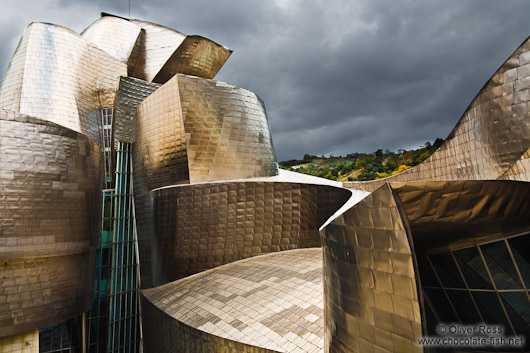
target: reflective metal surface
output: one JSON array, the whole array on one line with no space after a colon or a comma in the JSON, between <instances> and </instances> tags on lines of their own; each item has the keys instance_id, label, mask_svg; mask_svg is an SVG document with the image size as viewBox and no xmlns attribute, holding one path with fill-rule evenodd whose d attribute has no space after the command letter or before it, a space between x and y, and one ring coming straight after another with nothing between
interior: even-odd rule
<instances>
[{"instance_id":1,"label":"reflective metal surface","mask_svg":"<svg viewBox=\"0 0 530 353\"><path fill-rule=\"evenodd\" d=\"M155 82L162 83L166 82L178 73L210 79L214 78L217 73L221 68L232 53L229 49L201 36L187 36L153 80Z\"/></svg>"},{"instance_id":2,"label":"reflective metal surface","mask_svg":"<svg viewBox=\"0 0 530 353\"><path fill-rule=\"evenodd\" d=\"M395 176L368 182L345 182L344 185L351 188L372 191L386 182L407 181L459 180L478 180L502 178L520 180L528 180L528 157L521 157L530 148L530 116L528 111L530 80L530 39L527 39L508 59L497 71L478 93L443 144L431 157L417 166Z\"/></svg>"},{"instance_id":3,"label":"reflective metal surface","mask_svg":"<svg viewBox=\"0 0 530 353\"><path fill-rule=\"evenodd\" d=\"M114 140L129 143L136 142L137 114L137 109L138 105L157 89L161 85L129 77L120 77L120 79L115 106L115 111L113 119L113 136Z\"/></svg>"},{"instance_id":4,"label":"reflective metal surface","mask_svg":"<svg viewBox=\"0 0 530 353\"><path fill-rule=\"evenodd\" d=\"M81 32L81 36L89 42L118 60L127 63L129 73L132 73L138 57L142 33L141 27L125 19L114 16L106 16L102 14L103 16Z\"/></svg>"},{"instance_id":5,"label":"reflective metal surface","mask_svg":"<svg viewBox=\"0 0 530 353\"><path fill-rule=\"evenodd\" d=\"M453 181L451 182L433 182L391 183L390 185L399 198L411 229L416 250L468 246L480 241L491 240L507 235L530 231L530 218L526 215L530 214L530 183L507 181Z\"/></svg>"},{"instance_id":6,"label":"reflective metal surface","mask_svg":"<svg viewBox=\"0 0 530 353\"><path fill-rule=\"evenodd\" d=\"M170 282L192 274L249 257L277 251L321 246L318 228L341 206L350 198L351 192L347 189L318 185L275 182L232 182L208 183L167 187L155 190L150 193L152 209L152 234L140 240L140 246L149 241L151 248L151 261L141 258L141 269L149 272L148 278L142 278L142 286L150 287Z\"/></svg>"},{"instance_id":7,"label":"reflective metal surface","mask_svg":"<svg viewBox=\"0 0 530 353\"><path fill-rule=\"evenodd\" d=\"M215 269L152 289L142 291L142 295L149 304L144 307L144 313L155 309L158 315L165 315L180 323L173 330L186 334L180 327L186 325L201 332L202 336L210 335L210 340L221 344L227 340L235 341L249 346L249 351L254 351L250 347L255 346L279 352L307 352L314 353L322 351L324 330L323 328L322 253L320 248L287 251L260 256L219 267ZM145 351L156 352L178 351L175 344L163 347L166 342L156 331L158 326L155 322L144 321L149 333L144 347ZM197 352L196 341L187 339L188 345L186 352ZM218 350L210 348L210 352Z\"/></svg>"},{"instance_id":8,"label":"reflective metal surface","mask_svg":"<svg viewBox=\"0 0 530 353\"><path fill-rule=\"evenodd\" d=\"M408 238L407 231L389 186L384 185L327 225L321 232L324 258L323 264L324 282L325 328L324 352L396 352L400 353L423 352L423 348L416 343L416 339L422 335L422 321L415 274L413 255Z\"/></svg>"},{"instance_id":9,"label":"reflective metal surface","mask_svg":"<svg viewBox=\"0 0 530 353\"><path fill-rule=\"evenodd\" d=\"M173 82L173 86L178 82L188 154L190 181L197 182L270 176L278 174L278 169L264 105L261 99L252 92L227 83L215 81L184 75L177 75Z\"/></svg>"},{"instance_id":10,"label":"reflective metal surface","mask_svg":"<svg viewBox=\"0 0 530 353\"><path fill-rule=\"evenodd\" d=\"M22 334L8 337L0 338L0 347L3 353L39 353L39 330L35 330Z\"/></svg>"},{"instance_id":11,"label":"reflective metal surface","mask_svg":"<svg viewBox=\"0 0 530 353\"><path fill-rule=\"evenodd\" d=\"M96 144L83 135L52 123L35 118L10 112L0 111L0 196L0 260L3 265L0 269L1 284L0 289L0 337L8 336L33 330L50 323L59 322L74 317L89 308L92 298L92 282L94 267L94 254L100 238L101 202L101 153Z\"/></svg>"},{"instance_id":12,"label":"reflective metal surface","mask_svg":"<svg viewBox=\"0 0 530 353\"><path fill-rule=\"evenodd\" d=\"M33 116L56 123L87 135L99 144L101 137L100 109L107 107L112 107L120 75L127 75L127 65L91 45L82 37L69 29L55 25L42 23L32 23L27 27L9 64L0 86L0 108Z\"/></svg>"},{"instance_id":13,"label":"reflective metal surface","mask_svg":"<svg viewBox=\"0 0 530 353\"><path fill-rule=\"evenodd\" d=\"M185 39L186 35L173 29L157 24L145 21L137 20L131 20L130 22L142 28L143 33L141 40L137 59L134 70L131 74L131 76L147 81L152 81L162 68Z\"/></svg>"}]
</instances>

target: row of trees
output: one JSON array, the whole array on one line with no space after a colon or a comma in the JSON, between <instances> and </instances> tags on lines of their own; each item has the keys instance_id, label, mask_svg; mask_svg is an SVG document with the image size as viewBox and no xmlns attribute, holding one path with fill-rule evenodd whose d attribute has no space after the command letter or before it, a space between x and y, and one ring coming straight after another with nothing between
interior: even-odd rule
<instances>
[{"instance_id":1,"label":"row of trees","mask_svg":"<svg viewBox=\"0 0 530 353\"><path fill-rule=\"evenodd\" d=\"M334 180L345 181L363 181L383 178L399 173L420 163L429 157L443 143L443 139L437 138L434 143L426 142L425 145L415 150L405 150L401 149L395 152L380 149L372 153L352 153L345 156L333 157L317 156L305 154L303 160L290 160L279 163L281 168Z\"/></svg>"}]
</instances>

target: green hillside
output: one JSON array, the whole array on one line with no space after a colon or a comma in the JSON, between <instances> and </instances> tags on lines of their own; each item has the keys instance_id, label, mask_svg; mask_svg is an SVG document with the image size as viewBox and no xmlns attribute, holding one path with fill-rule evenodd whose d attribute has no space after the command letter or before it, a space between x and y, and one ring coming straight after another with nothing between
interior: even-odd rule
<instances>
[{"instance_id":1,"label":"green hillside","mask_svg":"<svg viewBox=\"0 0 530 353\"><path fill-rule=\"evenodd\" d=\"M364 181L384 178L396 174L412 167L420 163L426 159L443 143L444 139L438 138L433 143L427 142L422 146L414 150L400 150L396 153L388 150L384 151L380 149L372 153L352 153L345 156L331 157L308 155L306 154L302 160L294 160L284 161L279 163L280 168L297 172L339 181Z\"/></svg>"}]
</instances>

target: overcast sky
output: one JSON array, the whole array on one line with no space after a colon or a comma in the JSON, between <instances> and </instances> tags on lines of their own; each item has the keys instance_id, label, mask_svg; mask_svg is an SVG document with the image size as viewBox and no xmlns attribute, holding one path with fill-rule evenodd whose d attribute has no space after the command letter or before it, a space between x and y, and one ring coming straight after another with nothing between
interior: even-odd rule
<instances>
[{"instance_id":1,"label":"overcast sky","mask_svg":"<svg viewBox=\"0 0 530 353\"><path fill-rule=\"evenodd\" d=\"M523 0L212 0L131 0L131 17L163 24L185 33L203 35L235 51L215 78L252 90L265 101L278 161L300 157L306 153L320 155L343 155L353 152L372 152L379 148L392 150L413 148L437 137L445 138L478 91L497 69L530 34L530 1ZM0 15L0 69L3 74L25 26L31 22L49 22L63 25L79 32L99 17L101 11L128 17L128 0L3 0Z\"/></svg>"}]
</instances>

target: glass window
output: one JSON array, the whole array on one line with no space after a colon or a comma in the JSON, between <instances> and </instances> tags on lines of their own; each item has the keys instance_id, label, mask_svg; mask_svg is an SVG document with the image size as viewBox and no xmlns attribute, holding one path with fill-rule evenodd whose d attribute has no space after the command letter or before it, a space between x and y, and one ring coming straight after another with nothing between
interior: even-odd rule
<instances>
[{"instance_id":1,"label":"glass window","mask_svg":"<svg viewBox=\"0 0 530 353\"><path fill-rule=\"evenodd\" d=\"M477 324L482 322L482 321L472 300L468 291L454 290L447 290L447 293L458 315L461 320L462 324Z\"/></svg>"},{"instance_id":2,"label":"glass window","mask_svg":"<svg viewBox=\"0 0 530 353\"><path fill-rule=\"evenodd\" d=\"M456 266L450 253L445 253L443 254L438 254L429 256L435 270L440 278L443 285L448 288L465 288L465 285Z\"/></svg>"},{"instance_id":3,"label":"glass window","mask_svg":"<svg viewBox=\"0 0 530 353\"><path fill-rule=\"evenodd\" d=\"M428 260L425 256L418 256L417 258L420 275L420 279L423 286L440 287L441 286L436 277Z\"/></svg>"},{"instance_id":4,"label":"glass window","mask_svg":"<svg viewBox=\"0 0 530 353\"><path fill-rule=\"evenodd\" d=\"M448 323L459 322L458 318L454 312L445 294L442 289L424 288L424 292L430 300L433 306L433 309L444 323Z\"/></svg>"},{"instance_id":5,"label":"glass window","mask_svg":"<svg viewBox=\"0 0 530 353\"><path fill-rule=\"evenodd\" d=\"M530 288L530 234L525 235L509 239L508 241L513 255L522 277L525 283L527 288Z\"/></svg>"},{"instance_id":6,"label":"glass window","mask_svg":"<svg viewBox=\"0 0 530 353\"><path fill-rule=\"evenodd\" d=\"M502 325L505 329L505 333L509 335L513 335L511 328L507 319L501 306L496 292L472 292L472 294L486 323Z\"/></svg>"},{"instance_id":7,"label":"glass window","mask_svg":"<svg viewBox=\"0 0 530 353\"><path fill-rule=\"evenodd\" d=\"M467 283L470 289L493 289L490 279L485 267L482 259L476 247L469 248L456 251L454 251L455 257Z\"/></svg>"},{"instance_id":8,"label":"glass window","mask_svg":"<svg viewBox=\"0 0 530 353\"><path fill-rule=\"evenodd\" d=\"M491 273L497 289L521 289L522 287L512 260L504 241L500 241L498 242L492 243L481 246L482 251L488 267Z\"/></svg>"},{"instance_id":9,"label":"glass window","mask_svg":"<svg viewBox=\"0 0 530 353\"><path fill-rule=\"evenodd\" d=\"M522 334L526 335L529 340L530 338L530 302L525 292L504 292L500 294L506 309L514 328L518 334Z\"/></svg>"}]
</instances>

